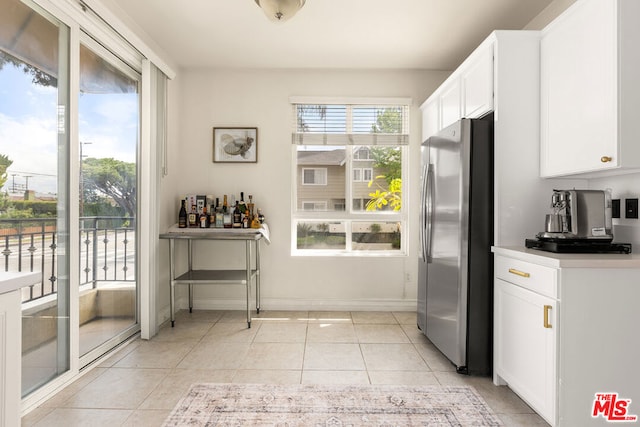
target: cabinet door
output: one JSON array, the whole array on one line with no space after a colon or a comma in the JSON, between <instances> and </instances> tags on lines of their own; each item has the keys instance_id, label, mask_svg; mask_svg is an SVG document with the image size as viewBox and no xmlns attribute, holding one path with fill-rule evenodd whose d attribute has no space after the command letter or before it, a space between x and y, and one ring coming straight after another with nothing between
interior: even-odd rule
<instances>
[{"instance_id":1,"label":"cabinet door","mask_svg":"<svg viewBox=\"0 0 640 427\"><path fill-rule=\"evenodd\" d=\"M469 118L477 118L482 116L493 110L493 45L489 45L484 50L473 53L475 56L467 67L462 73L463 107L463 112L462 117Z\"/></svg>"},{"instance_id":2,"label":"cabinet door","mask_svg":"<svg viewBox=\"0 0 640 427\"><path fill-rule=\"evenodd\" d=\"M424 142L426 139L435 134L440 130L439 125L439 111L438 98L435 98L422 106L422 141Z\"/></svg>"},{"instance_id":3,"label":"cabinet door","mask_svg":"<svg viewBox=\"0 0 640 427\"><path fill-rule=\"evenodd\" d=\"M495 279L495 304L494 333L495 345L494 366L496 373L539 414L553 425L555 417L556 377L556 345L557 327L556 322L558 318L556 301L500 279Z\"/></svg>"},{"instance_id":4,"label":"cabinet door","mask_svg":"<svg viewBox=\"0 0 640 427\"><path fill-rule=\"evenodd\" d=\"M443 89L439 98L440 102L440 129L444 128L452 124L461 118L461 92L460 79L456 78L447 83L447 84Z\"/></svg>"},{"instance_id":5,"label":"cabinet door","mask_svg":"<svg viewBox=\"0 0 640 427\"><path fill-rule=\"evenodd\" d=\"M618 150L617 59L616 0L584 0L576 3L547 28L541 42L541 176L554 176L597 171L619 167Z\"/></svg>"}]
</instances>

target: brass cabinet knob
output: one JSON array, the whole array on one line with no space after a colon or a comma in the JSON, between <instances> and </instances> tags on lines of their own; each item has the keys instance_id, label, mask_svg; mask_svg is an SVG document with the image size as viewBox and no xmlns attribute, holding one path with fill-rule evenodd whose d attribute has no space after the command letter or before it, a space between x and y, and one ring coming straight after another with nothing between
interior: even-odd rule
<instances>
[{"instance_id":1,"label":"brass cabinet knob","mask_svg":"<svg viewBox=\"0 0 640 427\"><path fill-rule=\"evenodd\" d=\"M602 156L601 159L600 159L602 163L612 162L610 161L612 161L612 157L608 156Z\"/></svg>"}]
</instances>

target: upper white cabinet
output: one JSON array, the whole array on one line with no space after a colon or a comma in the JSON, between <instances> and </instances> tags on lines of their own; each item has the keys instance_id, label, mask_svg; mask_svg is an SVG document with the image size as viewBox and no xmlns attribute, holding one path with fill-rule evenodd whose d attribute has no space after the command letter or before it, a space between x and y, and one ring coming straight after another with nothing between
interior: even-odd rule
<instances>
[{"instance_id":1,"label":"upper white cabinet","mask_svg":"<svg viewBox=\"0 0 640 427\"><path fill-rule=\"evenodd\" d=\"M445 83L442 88L438 97L439 107L439 115L440 119L439 124L439 129L444 128L454 123L461 118L462 105L461 104L461 87L460 80L456 78Z\"/></svg>"},{"instance_id":2,"label":"upper white cabinet","mask_svg":"<svg viewBox=\"0 0 640 427\"><path fill-rule=\"evenodd\" d=\"M489 44L474 53L470 60L468 65L462 69L461 75L462 97L462 117L469 118L478 118L493 110L493 96L494 92L493 83L493 64L494 60L493 49L493 44Z\"/></svg>"},{"instance_id":3,"label":"upper white cabinet","mask_svg":"<svg viewBox=\"0 0 640 427\"><path fill-rule=\"evenodd\" d=\"M636 117L640 110L640 50L636 47L640 39L640 2L636 0L580 0L575 3L545 29L541 41L541 177L572 175L594 176L621 173L640 168L640 129Z\"/></svg>"},{"instance_id":4,"label":"upper white cabinet","mask_svg":"<svg viewBox=\"0 0 640 427\"><path fill-rule=\"evenodd\" d=\"M423 123L428 122L427 126L423 126L423 140L462 118L476 118L481 117L493 110L493 45L495 41L495 37L490 37L473 52L425 102L422 106L423 116Z\"/></svg>"}]
</instances>

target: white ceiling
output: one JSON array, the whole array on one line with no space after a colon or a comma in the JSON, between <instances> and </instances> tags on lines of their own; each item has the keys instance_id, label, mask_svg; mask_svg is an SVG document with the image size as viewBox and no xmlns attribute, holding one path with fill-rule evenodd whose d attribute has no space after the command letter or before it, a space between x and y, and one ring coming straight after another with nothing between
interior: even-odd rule
<instances>
[{"instance_id":1,"label":"white ceiling","mask_svg":"<svg viewBox=\"0 0 640 427\"><path fill-rule=\"evenodd\" d=\"M132 18L178 66L186 68L314 68L420 69L452 70L494 29L521 29L542 11L553 0L307 0L306 4L289 22L275 23L269 20L252 0L109 0Z\"/></svg>"}]
</instances>

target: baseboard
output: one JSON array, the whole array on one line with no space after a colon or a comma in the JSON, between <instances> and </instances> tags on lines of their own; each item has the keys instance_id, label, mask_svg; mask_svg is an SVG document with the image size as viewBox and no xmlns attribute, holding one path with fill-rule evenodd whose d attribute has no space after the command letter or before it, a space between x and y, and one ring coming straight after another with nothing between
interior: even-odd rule
<instances>
[{"instance_id":1,"label":"baseboard","mask_svg":"<svg viewBox=\"0 0 640 427\"><path fill-rule=\"evenodd\" d=\"M337 300L329 299L325 300L315 299L295 299L261 298L261 310L285 310L290 311L294 310L313 311L415 311L417 306L417 300L383 299L345 299ZM238 298L198 298L194 300L194 309L203 310L246 310L246 300ZM188 299L185 297L176 299L176 310L188 309ZM167 305L159 314L158 322L161 323L169 318L169 309ZM255 309L253 303L251 309Z\"/></svg>"}]
</instances>

